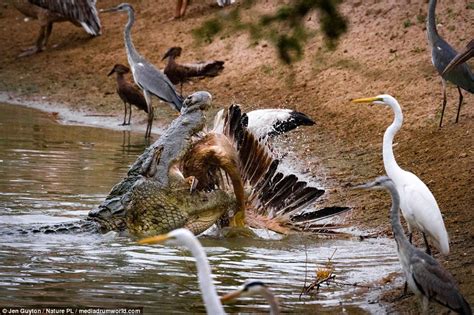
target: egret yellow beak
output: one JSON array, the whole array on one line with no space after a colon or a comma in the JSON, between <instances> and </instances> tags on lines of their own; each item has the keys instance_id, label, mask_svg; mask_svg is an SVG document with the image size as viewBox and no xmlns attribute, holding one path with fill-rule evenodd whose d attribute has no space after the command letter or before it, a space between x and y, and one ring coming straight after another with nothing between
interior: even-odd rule
<instances>
[{"instance_id":1,"label":"egret yellow beak","mask_svg":"<svg viewBox=\"0 0 474 315\"><path fill-rule=\"evenodd\" d=\"M238 290L234 291L224 295L225 296L220 297L220 301L223 303L231 301L237 298L241 295L242 291L241 290Z\"/></svg>"},{"instance_id":2,"label":"egret yellow beak","mask_svg":"<svg viewBox=\"0 0 474 315\"><path fill-rule=\"evenodd\" d=\"M169 234L164 234L156 236L145 238L138 241L139 244L160 244L164 242L170 238Z\"/></svg>"},{"instance_id":3,"label":"egret yellow beak","mask_svg":"<svg viewBox=\"0 0 474 315\"><path fill-rule=\"evenodd\" d=\"M378 97L372 97L368 98L364 98L354 99L350 102L357 103L371 103L375 101L383 101L383 99Z\"/></svg>"}]
</instances>

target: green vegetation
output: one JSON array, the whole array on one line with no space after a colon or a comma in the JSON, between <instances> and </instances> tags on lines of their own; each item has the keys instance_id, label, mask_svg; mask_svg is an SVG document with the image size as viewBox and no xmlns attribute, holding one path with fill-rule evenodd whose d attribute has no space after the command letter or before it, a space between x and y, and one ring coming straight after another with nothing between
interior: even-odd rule
<instances>
[{"instance_id":1,"label":"green vegetation","mask_svg":"<svg viewBox=\"0 0 474 315\"><path fill-rule=\"evenodd\" d=\"M234 33L241 31L247 31L251 35L253 43L261 39L266 39L272 42L277 49L279 58L286 64L290 64L303 56L303 48L308 39L316 34L316 30L310 30L305 24L310 14L316 11L319 13L319 23L326 42L327 46L331 48L335 47L339 38L347 29L347 21L339 12L337 8L341 0L294 0L287 4L280 5L273 14L259 15L255 22L247 21L243 22L241 18L241 11L245 10L249 11L255 4L255 0L245 0L241 7L235 7L226 16L221 15L205 22L202 26L197 29L193 30L193 34L198 40L206 42L211 42L216 35L223 31Z\"/></svg>"}]
</instances>

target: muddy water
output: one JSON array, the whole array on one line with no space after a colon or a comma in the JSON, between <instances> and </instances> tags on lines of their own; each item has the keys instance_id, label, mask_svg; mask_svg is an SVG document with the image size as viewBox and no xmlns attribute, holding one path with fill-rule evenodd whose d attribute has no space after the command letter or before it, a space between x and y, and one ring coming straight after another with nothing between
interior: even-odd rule
<instances>
[{"instance_id":1,"label":"muddy water","mask_svg":"<svg viewBox=\"0 0 474 315\"><path fill-rule=\"evenodd\" d=\"M204 312L195 276L195 267L187 252L178 248L155 246L138 246L132 239L125 237L110 237L92 234L60 235L12 235L0 237L0 306L33 305L47 306L144 307L147 314ZM141 134L56 124L50 115L23 107L0 104L0 234L14 230L16 226L78 220L101 201L110 189L125 173L129 165L144 148L144 141ZM282 240L254 239L216 239L209 237L200 238L210 259L219 295L225 293L249 279L263 280L271 287L280 300L283 311L305 313L376 313L384 310L375 301L380 291L377 282L390 273L399 270L393 242L387 238L361 242L348 239L321 239L302 236L293 236ZM315 269L323 266L335 251L333 262L338 283L322 287L318 295L299 297L307 273L308 282L314 277ZM246 298L226 307L227 312L262 312L266 310L266 303L260 299Z\"/></svg>"}]
</instances>

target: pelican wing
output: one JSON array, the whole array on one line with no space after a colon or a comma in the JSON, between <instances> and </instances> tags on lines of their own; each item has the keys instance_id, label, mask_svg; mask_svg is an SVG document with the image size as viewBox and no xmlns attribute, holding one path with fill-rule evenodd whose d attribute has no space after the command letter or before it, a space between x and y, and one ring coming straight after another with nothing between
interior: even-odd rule
<instances>
[{"instance_id":1,"label":"pelican wing","mask_svg":"<svg viewBox=\"0 0 474 315\"><path fill-rule=\"evenodd\" d=\"M456 282L450 273L445 270L439 263L430 256L421 252L416 252L421 254L412 256L410 263L412 276L415 283L418 289L431 300L432 299L445 306L461 314L472 314L471 310L469 305L459 291Z\"/></svg>"},{"instance_id":2,"label":"pelican wing","mask_svg":"<svg viewBox=\"0 0 474 315\"><path fill-rule=\"evenodd\" d=\"M74 21L76 21L90 34L96 36L101 34L101 26L96 6L96 0L29 0L29 2L33 4L62 15Z\"/></svg>"}]
</instances>

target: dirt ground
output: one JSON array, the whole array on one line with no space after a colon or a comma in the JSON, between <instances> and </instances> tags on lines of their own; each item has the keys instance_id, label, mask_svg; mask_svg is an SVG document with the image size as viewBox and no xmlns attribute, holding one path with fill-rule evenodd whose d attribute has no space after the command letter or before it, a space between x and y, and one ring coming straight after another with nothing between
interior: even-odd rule
<instances>
[{"instance_id":1,"label":"dirt ground","mask_svg":"<svg viewBox=\"0 0 474 315\"><path fill-rule=\"evenodd\" d=\"M375 96L384 93L394 95L403 107L405 122L395 141L395 155L400 166L415 173L429 186L439 203L450 238L451 252L447 257L435 255L457 280L467 300L474 304L474 226L471 213L474 202L474 97L466 91L459 124L454 124L458 95L454 85L448 87L448 102L443 128L438 128L442 98L440 78L431 64L424 23L427 7L426 0L373 0L369 1L347 0L341 5L342 11L349 21L349 29L333 52L328 50L318 34L305 46L305 58L288 68L277 60L273 46L266 41L252 42L245 33L222 35L209 44L199 44L192 38L191 31L216 14L222 14L231 9L220 9L210 0L192 2L184 20L167 21L173 15L174 0L129 0L135 6L137 19L132 35L136 47L145 57L163 69L164 63L161 59L168 47L178 45L183 47L182 62L214 59L225 60L225 69L221 76L185 85L184 94L199 90L208 90L213 94L215 108L221 108L233 102L242 104L245 110L274 107L289 108L304 112L316 120L316 125L291 135L296 156L303 158L310 173L323 182L330 192L324 202L330 204L350 205L354 209L350 218L352 224L382 234L390 235L389 218L390 197L384 192L362 192L349 189L350 184L364 182L384 173L381 151L383 133L393 118L389 108L350 103L351 98ZM16 58L22 49L33 44L39 30L37 21L25 21L23 16L10 5L2 2L0 6L0 90L28 99L43 99L63 103L76 110L90 109L100 114L123 115L123 108L115 91L115 80L106 76L115 63L127 64L122 37L126 14L102 14L103 35L92 39L82 30L69 23L55 23L47 52L26 58ZM474 35L474 2L466 0L440 1L437 10L438 30L442 36L458 50L464 47ZM420 309L414 296L394 303L390 300L400 292L398 287L381 297L381 301L388 303L393 311L418 313ZM260 1L252 10L243 10L244 16L251 16L274 8L279 1ZM156 123L167 123L161 116L169 110L167 105L155 101ZM134 112L134 124L146 124L145 114ZM318 17L316 13L307 22L309 27L318 30ZM118 1L100 0L97 7L104 8L114 5ZM436 312L447 312L444 307L432 307Z\"/></svg>"}]
</instances>

